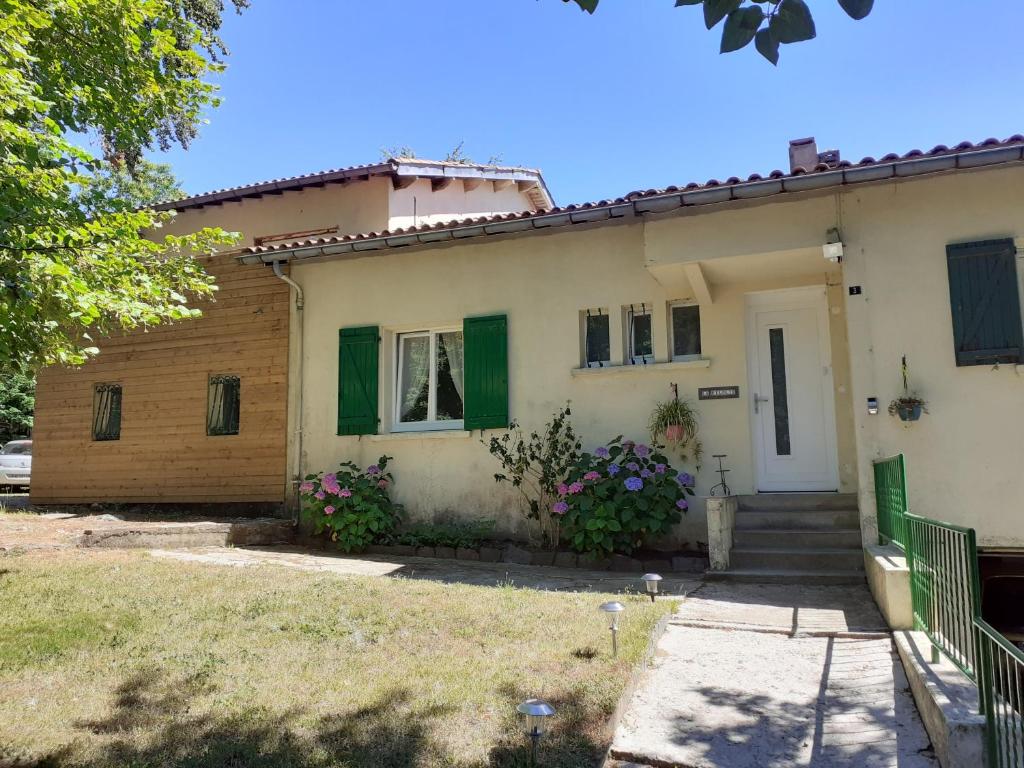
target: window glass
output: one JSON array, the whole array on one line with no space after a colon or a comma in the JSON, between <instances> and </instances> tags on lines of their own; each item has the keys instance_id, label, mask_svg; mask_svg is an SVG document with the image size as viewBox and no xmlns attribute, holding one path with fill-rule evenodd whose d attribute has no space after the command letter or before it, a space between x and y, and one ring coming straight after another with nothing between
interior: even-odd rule
<instances>
[{"instance_id":1,"label":"window glass","mask_svg":"<svg viewBox=\"0 0 1024 768\"><path fill-rule=\"evenodd\" d=\"M208 394L207 434L211 436L234 435L239 434L240 410L240 380L238 376L230 375L213 375L209 377Z\"/></svg>"},{"instance_id":2,"label":"window glass","mask_svg":"<svg viewBox=\"0 0 1024 768\"><path fill-rule=\"evenodd\" d=\"M671 318L673 353L675 358L701 355L700 320L699 306L695 305L679 305L671 307Z\"/></svg>"},{"instance_id":3,"label":"window glass","mask_svg":"<svg viewBox=\"0 0 1024 768\"><path fill-rule=\"evenodd\" d=\"M443 424L445 428L457 428L464 417L464 353L463 332L459 330L441 330L402 334L398 335L398 370L396 392L396 423L402 425L419 425L423 428Z\"/></svg>"},{"instance_id":4,"label":"window glass","mask_svg":"<svg viewBox=\"0 0 1024 768\"><path fill-rule=\"evenodd\" d=\"M97 384L94 389L94 405L92 437L94 441L100 441L119 440L121 423L122 389L119 384Z\"/></svg>"},{"instance_id":5,"label":"window glass","mask_svg":"<svg viewBox=\"0 0 1024 768\"><path fill-rule=\"evenodd\" d=\"M436 333L436 380L437 384L436 405L436 420L463 420L464 374L464 356L463 335L460 330Z\"/></svg>"},{"instance_id":6,"label":"window glass","mask_svg":"<svg viewBox=\"0 0 1024 768\"><path fill-rule=\"evenodd\" d=\"M400 336L400 368L398 394L399 422L417 422L426 421L428 417L430 369L430 338L428 334L408 335Z\"/></svg>"},{"instance_id":7,"label":"window glass","mask_svg":"<svg viewBox=\"0 0 1024 768\"><path fill-rule=\"evenodd\" d=\"M19 441L15 442L11 442L6 445L0 450L0 454L7 455L31 455L31 449L32 443L27 441Z\"/></svg>"},{"instance_id":8,"label":"window glass","mask_svg":"<svg viewBox=\"0 0 1024 768\"><path fill-rule=\"evenodd\" d=\"M628 314L629 323L630 357L633 362L644 361L650 361L653 357L653 349L652 316L648 310L635 310L631 309Z\"/></svg>"},{"instance_id":9,"label":"window glass","mask_svg":"<svg viewBox=\"0 0 1024 768\"><path fill-rule=\"evenodd\" d=\"M588 312L585 319L585 362L587 367L598 366L609 363L611 358L610 349L610 323L608 314L593 314Z\"/></svg>"}]
</instances>

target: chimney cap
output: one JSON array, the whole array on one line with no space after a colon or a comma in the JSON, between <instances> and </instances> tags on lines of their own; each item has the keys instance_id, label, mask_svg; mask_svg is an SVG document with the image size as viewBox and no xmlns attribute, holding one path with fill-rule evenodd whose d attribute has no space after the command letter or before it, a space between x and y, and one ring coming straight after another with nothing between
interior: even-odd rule
<instances>
[{"instance_id":1,"label":"chimney cap","mask_svg":"<svg viewBox=\"0 0 1024 768\"><path fill-rule=\"evenodd\" d=\"M810 144L815 144L815 137L811 136L812 137L793 139L789 141L790 146L802 146Z\"/></svg>"}]
</instances>

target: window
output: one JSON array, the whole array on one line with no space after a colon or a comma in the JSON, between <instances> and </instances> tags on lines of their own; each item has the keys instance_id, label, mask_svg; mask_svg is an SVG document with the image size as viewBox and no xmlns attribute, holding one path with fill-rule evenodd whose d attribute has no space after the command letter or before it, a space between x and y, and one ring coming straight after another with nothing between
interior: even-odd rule
<instances>
[{"instance_id":1,"label":"window","mask_svg":"<svg viewBox=\"0 0 1024 768\"><path fill-rule=\"evenodd\" d=\"M610 320L609 315L600 309L593 310L589 309L582 313L584 350L583 359L584 368L609 366L611 361L610 344Z\"/></svg>"},{"instance_id":2,"label":"window","mask_svg":"<svg viewBox=\"0 0 1024 768\"><path fill-rule=\"evenodd\" d=\"M106 441L119 440L121 427L122 389L120 384L95 384L94 391L94 405L92 435L94 441Z\"/></svg>"},{"instance_id":3,"label":"window","mask_svg":"<svg viewBox=\"0 0 1024 768\"><path fill-rule=\"evenodd\" d=\"M464 407L465 360L462 329L455 328L406 333L397 335L397 368L396 385L395 430L463 429Z\"/></svg>"},{"instance_id":4,"label":"window","mask_svg":"<svg viewBox=\"0 0 1024 768\"><path fill-rule=\"evenodd\" d=\"M1024 361L1024 344L1016 263L1016 249L1012 239L1001 239L947 246L947 261L956 366L991 365L998 363L1019 363Z\"/></svg>"},{"instance_id":5,"label":"window","mask_svg":"<svg viewBox=\"0 0 1024 768\"><path fill-rule=\"evenodd\" d=\"M207 435L214 436L235 435L239 434L240 410L240 377L232 375L210 375L208 382Z\"/></svg>"},{"instance_id":6,"label":"window","mask_svg":"<svg viewBox=\"0 0 1024 768\"><path fill-rule=\"evenodd\" d=\"M631 305L625 310L627 353L627 362L633 364L646 364L654 361L653 342L653 319L651 311L644 303L640 305Z\"/></svg>"},{"instance_id":7,"label":"window","mask_svg":"<svg viewBox=\"0 0 1024 768\"><path fill-rule=\"evenodd\" d=\"M670 306L670 347L673 360L682 360L698 358L701 354L701 335L699 306L694 304L675 304Z\"/></svg>"}]
</instances>

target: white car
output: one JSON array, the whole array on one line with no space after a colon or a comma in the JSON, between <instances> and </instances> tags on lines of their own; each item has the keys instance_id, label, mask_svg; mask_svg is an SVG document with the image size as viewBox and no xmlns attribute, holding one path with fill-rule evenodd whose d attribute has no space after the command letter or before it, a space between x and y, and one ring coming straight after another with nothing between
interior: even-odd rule
<instances>
[{"instance_id":1,"label":"white car","mask_svg":"<svg viewBox=\"0 0 1024 768\"><path fill-rule=\"evenodd\" d=\"M26 487L30 485L32 440L13 440L0 448L0 486L22 486Z\"/></svg>"}]
</instances>

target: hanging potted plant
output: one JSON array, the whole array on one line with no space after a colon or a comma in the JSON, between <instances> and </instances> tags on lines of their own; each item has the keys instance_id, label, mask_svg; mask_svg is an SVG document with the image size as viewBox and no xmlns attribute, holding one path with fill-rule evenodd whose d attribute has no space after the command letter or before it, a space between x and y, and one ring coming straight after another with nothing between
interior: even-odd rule
<instances>
[{"instance_id":1,"label":"hanging potted plant","mask_svg":"<svg viewBox=\"0 0 1024 768\"><path fill-rule=\"evenodd\" d=\"M908 371L906 356L902 356L901 366L904 394L890 402L888 409L890 416L898 416L903 422L917 421L923 413L928 413L926 401L917 394L909 392Z\"/></svg>"},{"instance_id":2,"label":"hanging potted plant","mask_svg":"<svg viewBox=\"0 0 1024 768\"><path fill-rule=\"evenodd\" d=\"M697 413L689 401L679 398L677 384L671 384L673 396L671 400L657 404L650 417L649 428L653 442L658 443L662 437L667 445L678 450L685 460L685 449L692 448L695 462L699 463L702 452L702 445L697 439L698 428Z\"/></svg>"}]
</instances>

